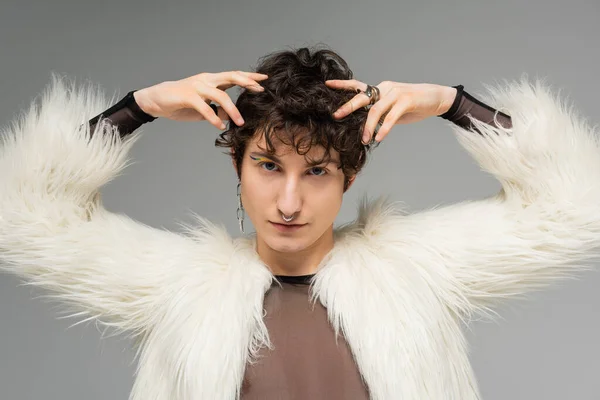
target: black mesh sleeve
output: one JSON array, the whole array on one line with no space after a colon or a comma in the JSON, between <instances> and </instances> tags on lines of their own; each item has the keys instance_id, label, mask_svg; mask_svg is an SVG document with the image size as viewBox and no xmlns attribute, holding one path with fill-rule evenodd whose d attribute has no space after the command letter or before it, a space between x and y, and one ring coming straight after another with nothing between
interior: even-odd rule
<instances>
[{"instance_id":1,"label":"black mesh sleeve","mask_svg":"<svg viewBox=\"0 0 600 400\"><path fill-rule=\"evenodd\" d=\"M463 85L452 86L457 89L457 94L453 103L446 113L439 115L439 117L446 119L461 127L475 131L480 133L472 124L467 115L468 113L474 118L487 124L498 127L494 120L494 115L501 127L508 128L512 128L512 121L510 116L495 109L477 99L465 91Z\"/></svg>"},{"instance_id":2,"label":"black mesh sleeve","mask_svg":"<svg viewBox=\"0 0 600 400\"><path fill-rule=\"evenodd\" d=\"M131 133L143 124L157 119L143 111L136 102L133 94L135 90L131 91L118 102L100 114L90 120L89 123L91 130L93 133L96 123L102 118L107 118L114 124L118 126L121 137L123 137Z\"/></svg>"}]
</instances>

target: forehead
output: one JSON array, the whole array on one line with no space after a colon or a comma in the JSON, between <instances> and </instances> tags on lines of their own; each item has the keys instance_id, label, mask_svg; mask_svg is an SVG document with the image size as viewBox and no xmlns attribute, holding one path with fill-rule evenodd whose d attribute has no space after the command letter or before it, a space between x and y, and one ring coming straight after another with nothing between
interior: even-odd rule
<instances>
[{"instance_id":1,"label":"forehead","mask_svg":"<svg viewBox=\"0 0 600 400\"><path fill-rule=\"evenodd\" d=\"M305 138L307 134L297 134L295 138L296 142L302 141L300 147L301 155L286 137L286 142L283 142L277 134L274 134L269 137L275 152L274 155L278 157L300 157L312 160L317 160L325 158L327 156L325 147L319 144L310 144L310 140L309 138ZM266 139L264 134L258 133L249 141L247 148L248 152L257 152L268 153L268 148ZM329 154L332 161L339 161L339 153L334 149L330 147ZM308 145L311 149L307 150Z\"/></svg>"}]
</instances>

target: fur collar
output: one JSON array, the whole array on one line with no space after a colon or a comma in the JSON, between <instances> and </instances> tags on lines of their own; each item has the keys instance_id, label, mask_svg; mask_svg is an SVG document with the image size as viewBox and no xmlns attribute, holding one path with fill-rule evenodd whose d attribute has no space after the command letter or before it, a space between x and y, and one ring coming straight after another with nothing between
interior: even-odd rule
<instances>
[{"instance_id":1,"label":"fur collar","mask_svg":"<svg viewBox=\"0 0 600 400\"><path fill-rule=\"evenodd\" d=\"M336 228L334 232L334 247L322 261L311 285L311 301L319 301L328 309L328 317L335 331L345 336L374 399L413 398L415 393L429 393L432 398L475 399L476 392L467 358L459 320L448 308L438 290L442 282L435 282L427 270L426 260L419 261L394 249L389 229L404 213L384 196L370 201L363 197L356 220ZM246 363L252 362L261 346L272 346L263 320L263 298L274 277L257 256L255 235L249 235L232 239L224 228L199 217L201 228L189 231L210 249L211 265L203 264L202 280L190 276L185 289L159 325L145 339L140 361L142 367L134 388L135 400L178 398L234 399L238 395ZM169 371L169 377L161 382L155 378ZM448 393L455 393L457 397L448 397ZM172 378L177 382L175 393Z\"/></svg>"}]
</instances>

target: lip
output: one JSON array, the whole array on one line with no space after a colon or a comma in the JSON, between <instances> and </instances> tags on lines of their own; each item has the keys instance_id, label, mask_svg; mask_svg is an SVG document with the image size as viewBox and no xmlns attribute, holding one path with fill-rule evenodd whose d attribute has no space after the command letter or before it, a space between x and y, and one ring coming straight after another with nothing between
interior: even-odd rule
<instances>
[{"instance_id":1,"label":"lip","mask_svg":"<svg viewBox=\"0 0 600 400\"><path fill-rule=\"evenodd\" d=\"M298 230L304 226L307 224L303 224L299 225L298 224L288 225L280 224L269 221L275 228L276 229L281 232L293 232Z\"/></svg>"}]
</instances>

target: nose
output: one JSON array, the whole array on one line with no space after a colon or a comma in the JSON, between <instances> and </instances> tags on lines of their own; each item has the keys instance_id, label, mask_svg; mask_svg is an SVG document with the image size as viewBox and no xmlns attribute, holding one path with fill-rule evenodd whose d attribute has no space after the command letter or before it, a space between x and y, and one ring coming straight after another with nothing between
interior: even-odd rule
<instances>
[{"instance_id":1,"label":"nose","mask_svg":"<svg viewBox=\"0 0 600 400\"><path fill-rule=\"evenodd\" d=\"M298 180L294 178L286 179L283 187L280 193L277 204L278 210L286 216L289 217L295 214L300 211L302 204L302 199L300 187Z\"/></svg>"}]
</instances>

